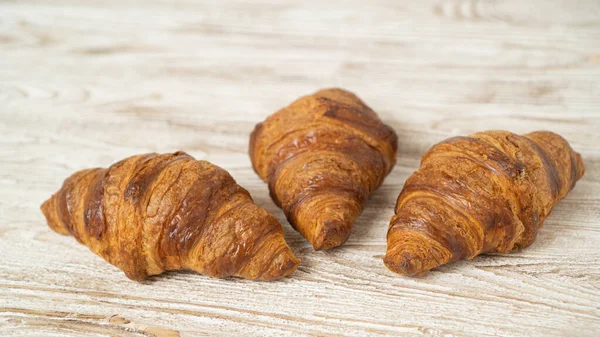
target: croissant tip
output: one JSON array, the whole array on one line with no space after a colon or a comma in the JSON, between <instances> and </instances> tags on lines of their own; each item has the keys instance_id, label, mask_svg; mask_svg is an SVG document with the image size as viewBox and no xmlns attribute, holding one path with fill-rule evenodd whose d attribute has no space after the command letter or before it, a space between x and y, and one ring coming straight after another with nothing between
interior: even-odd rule
<instances>
[{"instance_id":1,"label":"croissant tip","mask_svg":"<svg viewBox=\"0 0 600 337\"><path fill-rule=\"evenodd\" d=\"M43 202L43 203L40 207L41 212L46 220L47 225L54 231L60 234L65 235L69 234L68 230L62 224L59 218L54 215L53 210L55 207L54 202L55 204L55 196L53 195L52 197Z\"/></svg>"},{"instance_id":2,"label":"croissant tip","mask_svg":"<svg viewBox=\"0 0 600 337\"><path fill-rule=\"evenodd\" d=\"M414 259L410 254L394 255L386 254L384 261L385 266L390 270L394 272L402 275L413 276L421 276L425 272L421 271L422 265L420 259Z\"/></svg>"},{"instance_id":3,"label":"croissant tip","mask_svg":"<svg viewBox=\"0 0 600 337\"><path fill-rule=\"evenodd\" d=\"M576 158L576 162L578 175L577 179L579 179L583 177L585 173L585 166L583 162L583 160L580 154L580 153L575 152Z\"/></svg>"},{"instance_id":4,"label":"croissant tip","mask_svg":"<svg viewBox=\"0 0 600 337\"><path fill-rule=\"evenodd\" d=\"M405 235L413 237L407 237L408 241L400 242L390 245L388 242L388 248L383 262L389 270L399 274L419 277L423 275L428 271L447 263L451 260L452 254L437 243L419 236L417 233L406 233Z\"/></svg>"},{"instance_id":5,"label":"croissant tip","mask_svg":"<svg viewBox=\"0 0 600 337\"><path fill-rule=\"evenodd\" d=\"M49 205L51 199L47 199L40 205L40 209L44 216L47 217L47 212Z\"/></svg>"},{"instance_id":6,"label":"croissant tip","mask_svg":"<svg viewBox=\"0 0 600 337\"><path fill-rule=\"evenodd\" d=\"M316 251L325 250L337 247L341 245L346 242L349 237L350 232L349 227L344 221L338 220L328 220L324 221L321 229L316 235L311 243Z\"/></svg>"},{"instance_id":7,"label":"croissant tip","mask_svg":"<svg viewBox=\"0 0 600 337\"><path fill-rule=\"evenodd\" d=\"M295 256L289 248L284 250L277 255L266 268L264 272L260 275L259 279L265 281L269 281L274 280L285 277L293 273L297 268L301 260Z\"/></svg>"}]
</instances>

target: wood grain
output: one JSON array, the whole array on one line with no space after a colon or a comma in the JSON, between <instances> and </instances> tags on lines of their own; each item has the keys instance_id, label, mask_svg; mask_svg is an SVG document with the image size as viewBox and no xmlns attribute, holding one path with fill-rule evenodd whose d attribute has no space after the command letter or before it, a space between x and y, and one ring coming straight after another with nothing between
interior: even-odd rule
<instances>
[{"instance_id":1,"label":"wood grain","mask_svg":"<svg viewBox=\"0 0 600 337\"><path fill-rule=\"evenodd\" d=\"M326 1L92 1L57 0L52 1L0 1L0 311L0 336L178 336L227 335L266 336L316 335L535 336L597 336L600 332L600 101L600 1L539 0L347 1L337 5ZM211 279L194 273L171 273L135 284L74 240L49 231L38 207L74 170L110 164L126 156L149 151L165 152L179 149L228 169L259 203L281 220L291 247L304 261L293 277L274 283ZM487 129L505 129L518 133L547 129L562 134L583 157L588 171L568 197L556 206L533 246L516 254L486 256L440 268L421 279L404 278L386 270L382 263L387 225L399 190L427 148L449 136ZM247 153L248 135L256 123L299 96L334 85L357 92L400 136L398 163L381 188L375 192L345 247L317 253L287 224L281 211L269 200L267 188L252 171Z\"/></svg>"}]
</instances>

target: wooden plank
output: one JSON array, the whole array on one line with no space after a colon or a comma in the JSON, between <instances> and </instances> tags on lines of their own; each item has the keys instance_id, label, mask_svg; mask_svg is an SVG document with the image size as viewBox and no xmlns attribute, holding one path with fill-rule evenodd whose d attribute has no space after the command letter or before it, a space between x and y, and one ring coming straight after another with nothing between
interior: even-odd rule
<instances>
[{"instance_id":1,"label":"wooden plank","mask_svg":"<svg viewBox=\"0 0 600 337\"><path fill-rule=\"evenodd\" d=\"M31 1L0 1L0 251L0 335L91 336L313 335L538 336L596 336L600 330L600 123L600 5L597 1L488 1L466 0L424 1L345 1L343 5L322 1L86 1L63 0L48 2ZM181 149L228 169L261 205L280 218L291 246L303 263L291 278L271 283L236 280L215 280L192 273L169 273L138 284L73 240L49 231L38 207L76 169L108 165L126 156L149 151L165 152ZM505 129L521 133L545 128L560 133L583 155L587 173L570 195L556 207L533 246L515 254L486 256L440 268L421 279L404 278L387 270L380 261L385 251L385 234L397 194L427 148L447 137L487 129ZM326 252L315 252L287 223L281 211L270 201L266 186L252 171L247 153L248 134L257 122L297 97L331 85L354 91L399 132L398 165L372 197L345 247Z\"/></svg>"}]
</instances>

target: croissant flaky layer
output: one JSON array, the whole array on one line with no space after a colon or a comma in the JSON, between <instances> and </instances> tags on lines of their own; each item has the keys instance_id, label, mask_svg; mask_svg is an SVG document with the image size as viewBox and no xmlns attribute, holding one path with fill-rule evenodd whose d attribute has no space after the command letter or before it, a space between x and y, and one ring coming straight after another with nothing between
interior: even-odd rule
<instances>
[{"instance_id":1,"label":"croissant flaky layer","mask_svg":"<svg viewBox=\"0 0 600 337\"><path fill-rule=\"evenodd\" d=\"M361 212L371 192L379 186L395 164L397 147L397 137L393 129L383 123L373 111L352 93L338 89L327 89L300 98L287 107L280 110L257 125L251 136L249 152L255 171L268 183L272 199L283 209L289 222L318 250L339 246L348 239L352 225Z\"/></svg>"},{"instance_id":2,"label":"croissant flaky layer","mask_svg":"<svg viewBox=\"0 0 600 337\"><path fill-rule=\"evenodd\" d=\"M249 279L270 280L286 276L295 270L299 262L285 242L282 228L276 218L253 202L248 192L238 185L226 171L206 161L199 161L182 152L171 154L149 154L134 156L123 160L106 169L98 168L79 171L67 179L61 189L41 206L50 227L56 232L71 235L107 261L124 271L129 278L138 280L170 270L188 269L214 277L236 276Z\"/></svg>"},{"instance_id":3,"label":"croissant flaky layer","mask_svg":"<svg viewBox=\"0 0 600 337\"><path fill-rule=\"evenodd\" d=\"M584 167L581 158L560 135L544 131L531 133L521 136L503 131L488 131L465 137L450 138L434 146L423 156L420 168L408 178L397 200L396 214L391 220L387 237L388 247L384 261L387 267L397 273L420 276L425 272L440 265L465 258L471 259L480 254L490 252L506 253L532 244L538 231L556 203L567 195L584 173Z\"/></svg>"}]
</instances>

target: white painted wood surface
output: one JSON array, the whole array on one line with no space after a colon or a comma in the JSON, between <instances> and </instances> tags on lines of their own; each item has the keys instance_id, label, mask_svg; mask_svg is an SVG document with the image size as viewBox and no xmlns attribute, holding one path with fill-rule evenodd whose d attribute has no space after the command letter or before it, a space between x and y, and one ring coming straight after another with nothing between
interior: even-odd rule
<instances>
[{"instance_id":1,"label":"white painted wood surface","mask_svg":"<svg viewBox=\"0 0 600 337\"><path fill-rule=\"evenodd\" d=\"M0 336L189 336L212 335L271 336L299 335L554 336L600 336L600 2L596 0L449 0L436 2L404 0L346 1L213 1L0 1ZM193 273L168 273L140 285L72 239L49 231L38 206L61 186L62 180L78 169L108 165L126 156L150 151L165 152L181 149L226 168L265 207L281 220L291 247L304 262L292 277L273 283L212 279ZM385 251L385 234L397 194L427 148L446 137L488 129L505 129L521 133L545 128L560 133L583 155L588 172L569 196L556 207L533 246L516 254L477 257L474 261L445 266L421 279L404 278L387 270L380 260ZM247 153L248 136L255 123L299 96L334 85L356 92L399 132L400 144L398 165L370 201L346 246L327 252L315 252L286 222L281 211L269 200L267 188L252 171Z\"/></svg>"}]
</instances>

